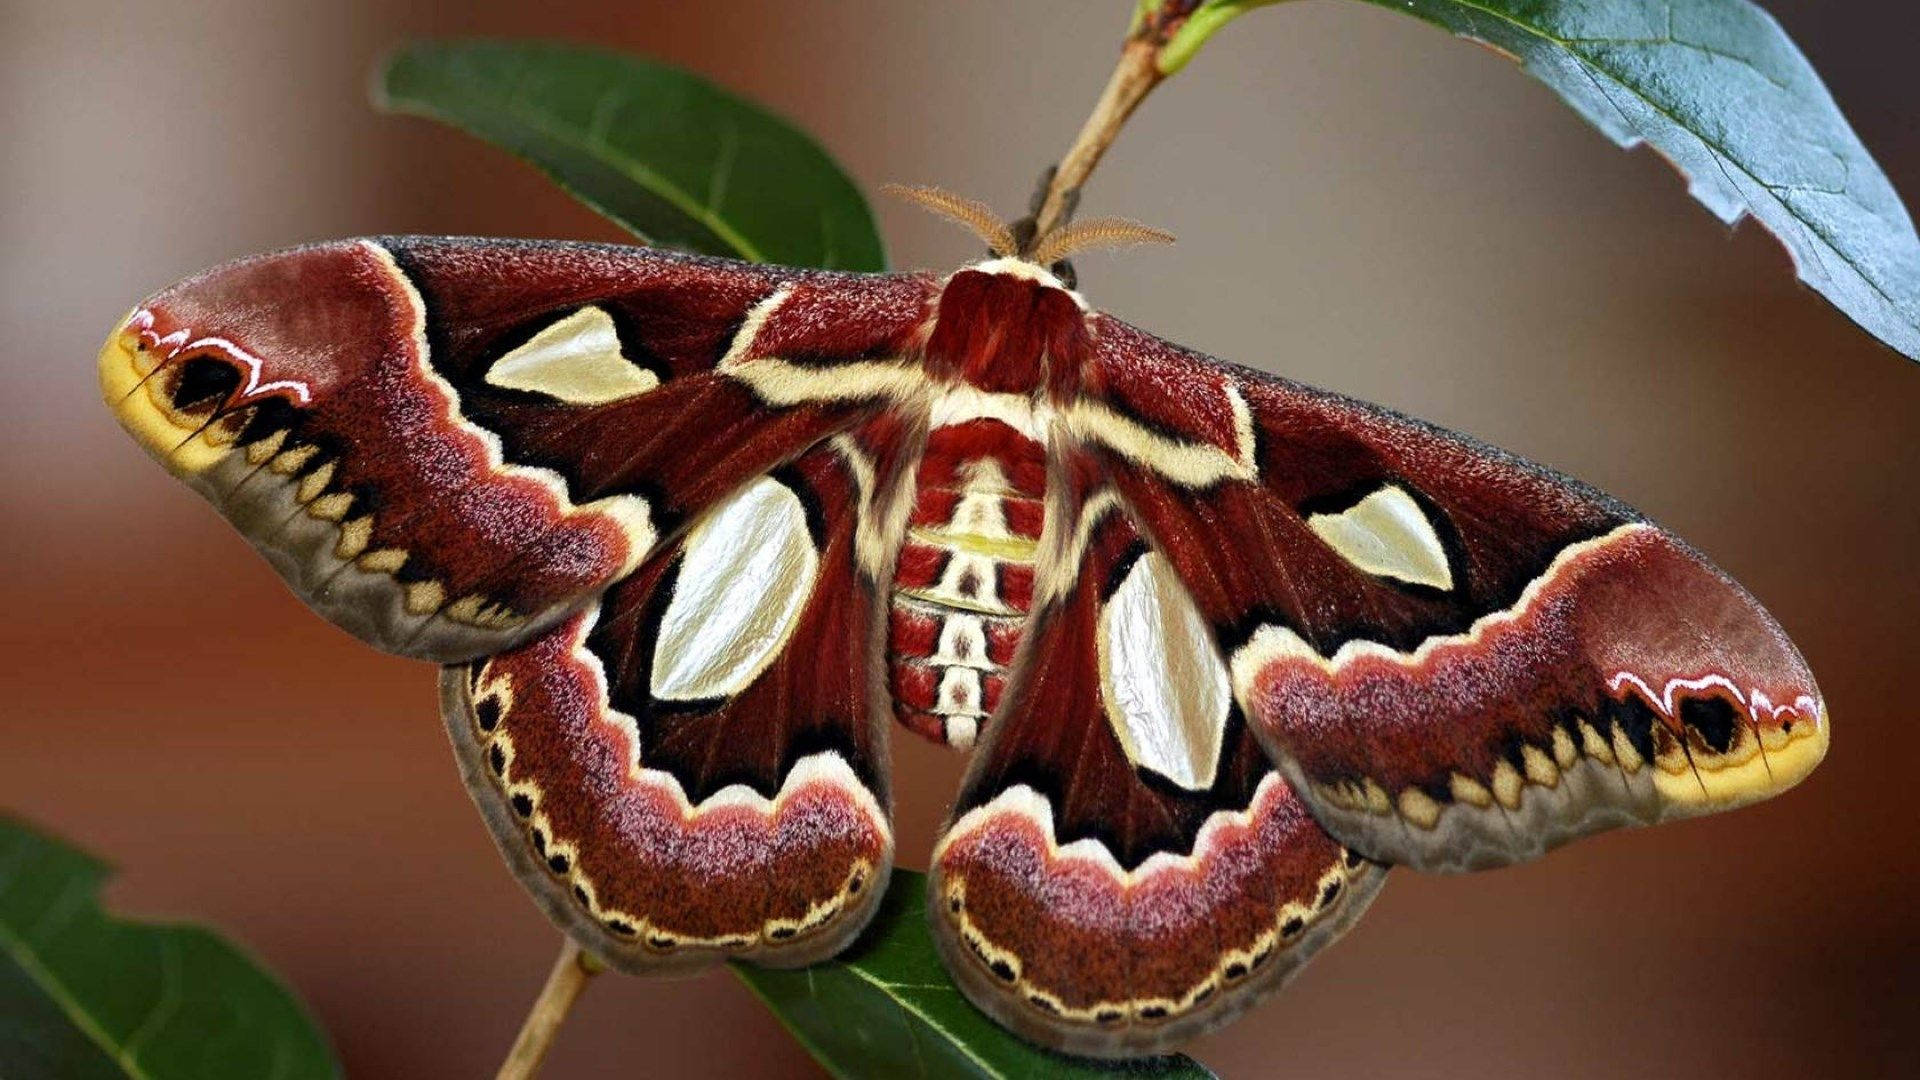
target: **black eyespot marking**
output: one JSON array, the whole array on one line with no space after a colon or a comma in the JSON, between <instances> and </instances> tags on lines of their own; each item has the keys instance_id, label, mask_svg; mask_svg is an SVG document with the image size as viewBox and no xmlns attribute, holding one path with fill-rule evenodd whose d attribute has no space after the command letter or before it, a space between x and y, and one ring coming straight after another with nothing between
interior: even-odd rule
<instances>
[{"instance_id":1,"label":"black eyespot marking","mask_svg":"<svg viewBox=\"0 0 1920 1080\"><path fill-rule=\"evenodd\" d=\"M232 365L209 356L196 356L182 363L177 381L172 391L171 398L174 408L186 410L211 401L217 404L224 401L241 386L241 372Z\"/></svg>"},{"instance_id":2,"label":"black eyespot marking","mask_svg":"<svg viewBox=\"0 0 1920 1080\"><path fill-rule=\"evenodd\" d=\"M1697 732L1706 745L1715 752L1724 754L1730 750L1736 740L1740 719L1733 705L1719 696L1683 699L1679 707L1679 718L1687 726Z\"/></svg>"},{"instance_id":3,"label":"black eyespot marking","mask_svg":"<svg viewBox=\"0 0 1920 1080\"><path fill-rule=\"evenodd\" d=\"M575 885L572 890L572 892L577 901L584 907L591 907L589 896L581 886Z\"/></svg>"},{"instance_id":4,"label":"black eyespot marking","mask_svg":"<svg viewBox=\"0 0 1920 1080\"><path fill-rule=\"evenodd\" d=\"M863 876L855 873L849 881L847 887L847 892L851 895L856 895L860 892L864 885L864 880Z\"/></svg>"},{"instance_id":5,"label":"black eyespot marking","mask_svg":"<svg viewBox=\"0 0 1920 1080\"><path fill-rule=\"evenodd\" d=\"M1031 994L1028 999L1031 1004L1049 1013L1058 1015L1060 1011L1059 1007L1043 995L1037 994Z\"/></svg>"},{"instance_id":6,"label":"black eyespot marking","mask_svg":"<svg viewBox=\"0 0 1920 1080\"><path fill-rule=\"evenodd\" d=\"M524 793L516 793L511 796L510 803L516 814L523 819L530 816L534 808L531 798Z\"/></svg>"},{"instance_id":7,"label":"black eyespot marking","mask_svg":"<svg viewBox=\"0 0 1920 1080\"><path fill-rule=\"evenodd\" d=\"M1341 882L1336 880L1327 884L1323 889L1319 899L1319 904L1323 907L1332 903L1339 895L1341 891Z\"/></svg>"},{"instance_id":8,"label":"black eyespot marking","mask_svg":"<svg viewBox=\"0 0 1920 1080\"><path fill-rule=\"evenodd\" d=\"M1016 974L1012 967L1004 960L994 960L989 964L989 969L995 976L1003 981L1011 983L1015 981Z\"/></svg>"},{"instance_id":9,"label":"black eyespot marking","mask_svg":"<svg viewBox=\"0 0 1920 1080\"><path fill-rule=\"evenodd\" d=\"M1105 1025L1110 1025L1118 1022L1122 1019L1124 1014L1117 1010L1099 1010L1095 1016L1096 1022Z\"/></svg>"},{"instance_id":10,"label":"black eyespot marking","mask_svg":"<svg viewBox=\"0 0 1920 1080\"><path fill-rule=\"evenodd\" d=\"M614 934L625 937L637 936L637 930L630 924L622 920L614 919L607 919L604 924Z\"/></svg>"},{"instance_id":11,"label":"black eyespot marking","mask_svg":"<svg viewBox=\"0 0 1920 1080\"><path fill-rule=\"evenodd\" d=\"M544 857L546 853L547 838L544 832L537 828L532 831L531 838L532 844L536 851Z\"/></svg>"},{"instance_id":12,"label":"black eyespot marking","mask_svg":"<svg viewBox=\"0 0 1920 1080\"><path fill-rule=\"evenodd\" d=\"M1344 862L1348 870L1356 869L1365 861L1364 857L1357 851L1350 849L1345 852Z\"/></svg>"},{"instance_id":13,"label":"black eyespot marking","mask_svg":"<svg viewBox=\"0 0 1920 1080\"><path fill-rule=\"evenodd\" d=\"M1789 719L1782 722L1781 727L1782 734L1791 734L1794 726L1794 721Z\"/></svg>"},{"instance_id":14,"label":"black eyespot marking","mask_svg":"<svg viewBox=\"0 0 1920 1080\"><path fill-rule=\"evenodd\" d=\"M959 913L963 907L963 900L957 895L950 898L949 903L950 912Z\"/></svg>"},{"instance_id":15,"label":"black eyespot marking","mask_svg":"<svg viewBox=\"0 0 1920 1080\"><path fill-rule=\"evenodd\" d=\"M780 941L790 939L796 935L798 931L796 927L779 927L769 932L769 937L773 940Z\"/></svg>"},{"instance_id":16,"label":"black eyespot marking","mask_svg":"<svg viewBox=\"0 0 1920 1080\"><path fill-rule=\"evenodd\" d=\"M1658 718L1651 708L1638 698L1629 696L1626 700L1614 704L1608 711L1611 720L1641 757L1646 760L1655 759L1654 730L1659 723Z\"/></svg>"},{"instance_id":17,"label":"black eyespot marking","mask_svg":"<svg viewBox=\"0 0 1920 1080\"><path fill-rule=\"evenodd\" d=\"M1217 988L1213 985L1209 985L1194 995L1192 1004L1197 1005L1209 999L1215 992Z\"/></svg>"},{"instance_id":18,"label":"black eyespot marking","mask_svg":"<svg viewBox=\"0 0 1920 1080\"><path fill-rule=\"evenodd\" d=\"M1292 916L1287 919L1282 927L1282 936L1290 938L1297 935L1305 928L1305 920L1298 916ZM1260 958L1256 956L1256 964Z\"/></svg>"},{"instance_id":19,"label":"black eyespot marking","mask_svg":"<svg viewBox=\"0 0 1920 1080\"><path fill-rule=\"evenodd\" d=\"M1224 977L1229 980L1237 980L1244 977L1248 972L1246 964L1236 961L1227 965L1224 971Z\"/></svg>"},{"instance_id":20,"label":"black eyespot marking","mask_svg":"<svg viewBox=\"0 0 1920 1080\"><path fill-rule=\"evenodd\" d=\"M476 726L483 732L492 732L498 725L500 718L500 707L498 697L487 697L475 701L473 709Z\"/></svg>"},{"instance_id":21,"label":"black eyespot marking","mask_svg":"<svg viewBox=\"0 0 1920 1080\"><path fill-rule=\"evenodd\" d=\"M554 873L563 875L567 873L570 867L570 861L564 854L553 854L548 859L548 864Z\"/></svg>"},{"instance_id":22,"label":"black eyespot marking","mask_svg":"<svg viewBox=\"0 0 1920 1080\"><path fill-rule=\"evenodd\" d=\"M1140 1011L1140 1015L1143 1019L1154 1020L1165 1018L1168 1014L1168 1009L1163 1006L1154 1005L1143 1007Z\"/></svg>"},{"instance_id":23,"label":"black eyespot marking","mask_svg":"<svg viewBox=\"0 0 1920 1080\"><path fill-rule=\"evenodd\" d=\"M496 742L489 748L487 757L490 769L498 776L503 776L506 766L506 759L504 749Z\"/></svg>"},{"instance_id":24,"label":"black eyespot marking","mask_svg":"<svg viewBox=\"0 0 1920 1080\"><path fill-rule=\"evenodd\" d=\"M648 938L648 944L656 949L667 950L671 950L676 946L673 938L658 935Z\"/></svg>"}]
</instances>

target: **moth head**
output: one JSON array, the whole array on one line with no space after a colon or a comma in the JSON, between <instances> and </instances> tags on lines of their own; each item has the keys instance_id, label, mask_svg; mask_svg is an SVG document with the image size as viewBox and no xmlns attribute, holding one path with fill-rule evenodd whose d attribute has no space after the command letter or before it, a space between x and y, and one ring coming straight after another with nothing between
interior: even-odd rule
<instances>
[{"instance_id":1,"label":"moth head","mask_svg":"<svg viewBox=\"0 0 1920 1080\"><path fill-rule=\"evenodd\" d=\"M885 193L906 199L971 230L988 248L990 259L978 268L1023 263L1047 274L1055 286L1072 290L1077 280L1070 258L1076 252L1098 248L1175 242L1170 233L1126 219L1111 217L1064 223L1044 234L1035 234L1032 217L1011 224L1003 223L986 204L936 187L888 184L881 187Z\"/></svg>"},{"instance_id":2,"label":"moth head","mask_svg":"<svg viewBox=\"0 0 1920 1080\"><path fill-rule=\"evenodd\" d=\"M110 334L97 360L103 398L119 420L147 451L179 475L205 472L255 428L286 423L330 390L356 377L384 356L410 347L415 337L414 308L397 295L390 255L376 245L344 241L235 261L180 282L142 301Z\"/></svg>"}]
</instances>

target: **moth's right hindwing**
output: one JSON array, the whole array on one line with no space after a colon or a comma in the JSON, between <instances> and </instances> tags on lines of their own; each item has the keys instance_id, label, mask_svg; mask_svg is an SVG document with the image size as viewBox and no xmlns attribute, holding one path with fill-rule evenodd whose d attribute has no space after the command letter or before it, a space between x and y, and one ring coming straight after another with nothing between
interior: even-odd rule
<instances>
[{"instance_id":1,"label":"moth's right hindwing","mask_svg":"<svg viewBox=\"0 0 1920 1080\"><path fill-rule=\"evenodd\" d=\"M942 955L966 994L987 1013L1031 1039L1076 1053L1112 1058L1159 1053L1231 1019L1281 983L1364 913L1386 872L1330 837L1259 747L1226 690L1226 670L1181 585L1100 480L1050 508L1032 625L1002 702L970 767L955 812L934 853L928 901Z\"/></svg>"}]
</instances>

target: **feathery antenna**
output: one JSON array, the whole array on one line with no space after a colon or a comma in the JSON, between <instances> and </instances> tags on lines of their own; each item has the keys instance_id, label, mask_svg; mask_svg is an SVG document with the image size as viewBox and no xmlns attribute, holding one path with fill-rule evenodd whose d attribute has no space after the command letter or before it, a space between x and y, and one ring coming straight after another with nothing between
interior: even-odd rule
<instances>
[{"instance_id":1,"label":"feathery antenna","mask_svg":"<svg viewBox=\"0 0 1920 1080\"><path fill-rule=\"evenodd\" d=\"M986 204L934 186L916 186L888 183L879 188L883 193L913 202L970 230L997 256L1005 257L1016 254L1018 246L1011 231Z\"/></svg>"},{"instance_id":2,"label":"feathery antenna","mask_svg":"<svg viewBox=\"0 0 1920 1080\"><path fill-rule=\"evenodd\" d=\"M1029 257L1035 263L1045 266L1064 260L1077 252L1099 247L1129 246L1149 243L1172 244L1176 238L1166 231L1123 218L1094 218L1064 225L1041 238Z\"/></svg>"}]
</instances>

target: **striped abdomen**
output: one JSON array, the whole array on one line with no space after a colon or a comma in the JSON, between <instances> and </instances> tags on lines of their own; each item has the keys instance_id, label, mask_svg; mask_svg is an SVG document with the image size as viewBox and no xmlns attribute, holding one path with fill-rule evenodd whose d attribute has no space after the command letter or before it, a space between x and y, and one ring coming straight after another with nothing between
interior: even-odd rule
<instances>
[{"instance_id":1,"label":"striped abdomen","mask_svg":"<svg viewBox=\"0 0 1920 1080\"><path fill-rule=\"evenodd\" d=\"M1031 604L1035 554L1044 516L1045 452L1041 444L998 419L975 418L933 428L917 476L914 508L898 562L891 602L889 662L896 717L915 732L959 748L968 748L997 703Z\"/></svg>"}]
</instances>

